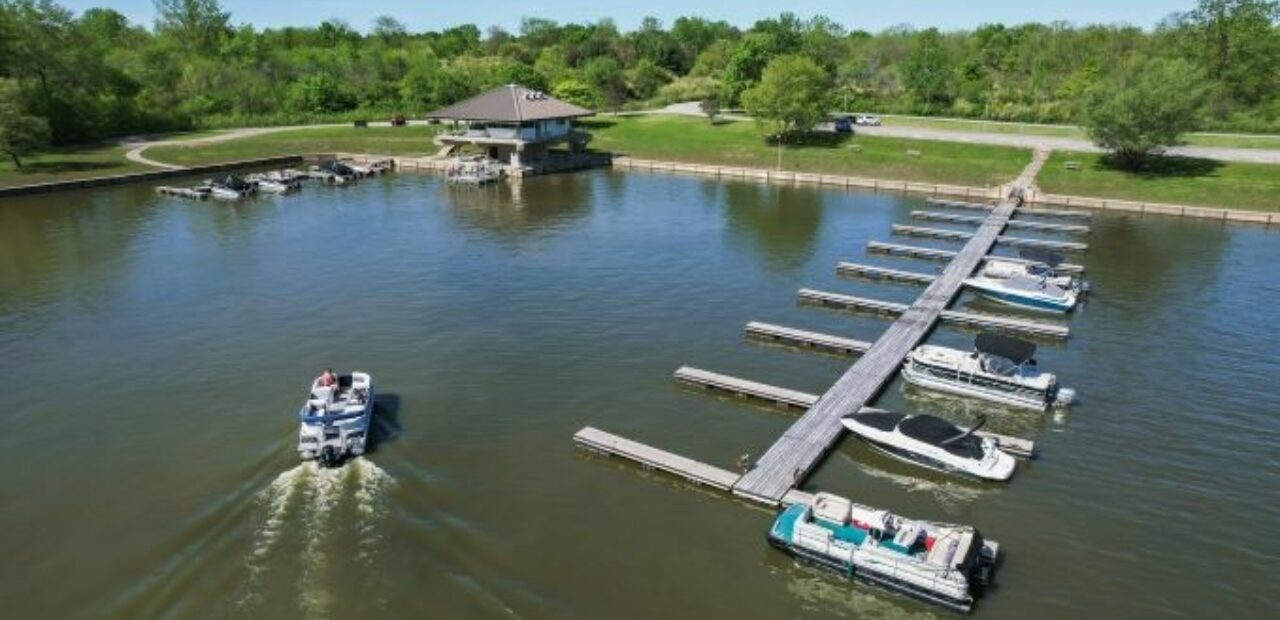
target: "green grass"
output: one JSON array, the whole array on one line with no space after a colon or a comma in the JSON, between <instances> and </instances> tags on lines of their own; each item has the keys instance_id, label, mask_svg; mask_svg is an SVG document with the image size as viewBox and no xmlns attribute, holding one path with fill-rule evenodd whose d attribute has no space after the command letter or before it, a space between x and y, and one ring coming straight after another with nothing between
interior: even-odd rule
<instances>
[{"instance_id":1,"label":"green grass","mask_svg":"<svg viewBox=\"0 0 1280 620\"><path fill-rule=\"evenodd\" d=\"M1047 193L1226 208L1265 211L1280 211L1280 165L1226 162L1184 158L1168 158L1154 170L1137 173L1122 171L1106 166L1101 155L1069 152L1055 152L1038 175L1037 184ZM1068 170L1064 165L1066 161L1080 162L1080 170Z\"/></svg>"},{"instance_id":2,"label":"green grass","mask_svg":"<svg viewBox=\"0 0 1280 620\"><path fill-rule=\"evenodd\" d=\"M783 150L782 167L787 170L902 180L981 186L998 185L1012 180L1030 160L1029 150L1006 147L874 137L850 138L844 135L824 134L818 138L831 138L829 143L787 147ZM591 148L639 158L775 169L777 162L777 149L762 138L761 131L753 122L722 122L713 126L703 119L667 116L613 118L582 123L593 135ZM907 150L920 151L920 157L908 155Z\"/></svg>"},{"instance_id":3,"label":"green grass","mask_svg":"<svg viewBox=\"0 0 1280 620\"><path fill-rule=\"evenodd\" d=\"M147 158L167 163L187 166L266 157L309 153L348 152L393 155L431 154L439 149L430 139L440 128L435 126L379 127L359 128L344 126L294 129L212 143L160 146L149 148L143 153Z\"/></svg>"},{"instance_id":4,"label":"green grass","mask_svg":"<svg viewBox=\"0 0 1280 620\"><path fill-rule=\"evenodd\" d=\"M35 155L22 158L22 169L15 167L11 159L0 160L0 187L6 187L120 174L151 170L155 168L127 161L124 156L126 148L114 145L81 146L56 149Z\"/></svg>"},{"instance_id":5,"label":"green grass","mask_svg":"<svg viewBox=\"0 0 1280 620\"><path fill-rule=\"evenodd\" d=\"M1029 123L1003 122L891 115L880 115L886 126L911 127L954 131L1075 138L1085 140L1089 138L1082 128L1074 126L1048 125ZM1213 133L1190 133L1183 136L1183 140L1187 145L1234 148L1280 149L1280 135Z\"/></svg>"}]
</instances>

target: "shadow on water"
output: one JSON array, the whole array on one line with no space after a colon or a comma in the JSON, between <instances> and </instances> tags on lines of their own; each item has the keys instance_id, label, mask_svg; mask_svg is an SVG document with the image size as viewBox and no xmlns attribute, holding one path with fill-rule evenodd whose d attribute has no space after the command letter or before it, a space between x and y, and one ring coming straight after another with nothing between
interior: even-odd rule
<instances>
[{"instance_id":1,"label":"shadow on water","mask_svg":"<svg viewBox=\"0 0 1280 620\"><path fill-rule=\"evenodd\" d=\"M373 418L367 446L367 453L372 454L378 450L384 442L391 442L399 438L403 431L399 416L401 405L401 398L398 394L377 394L375 401Z\"/></svg>"},{"instance_id":2,"label":"shadow on water","mask_svg":"<svg viewBox=\"0 0 1280 620\"><path fill-rule=\"evenodd\" d=\"M457 220L468 227L490 233L499 240L517 240L530 233L563 228L566 224L585 218L590 212L593 175L551 174L521 181L501 182L481 187L440 184L441 192Z\"/></svg>"}]
</instances>

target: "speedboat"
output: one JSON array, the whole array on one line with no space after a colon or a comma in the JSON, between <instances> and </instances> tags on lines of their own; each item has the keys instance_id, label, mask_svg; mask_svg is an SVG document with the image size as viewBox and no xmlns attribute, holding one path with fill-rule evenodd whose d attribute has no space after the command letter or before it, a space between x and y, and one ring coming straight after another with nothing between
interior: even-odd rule
<instances>
[{"instance_id":1,"label":"speedboat","mask_svg":"<svg viewBox=\"0 0 1280 620\"><path fill-rule=\"evenodd\" d=\"M1063 288L1046 278L1022 275L1001 278L978 275L964 280L962 284L983 296L998 302L1029 309L1065 313L1073 310L1078 298L1078 290Z\"/></svg>"},{"instance_id":2,"label":"speedboat","mask_svg":"<svg viewBox=\"0 0 1280 620\"><path fill-rule=\"evenodd\" d=\"M793 504L777 516L766 537L771 545L797 558L853 579L960 612L969 612L986 584L990 582L998 558L999 544L985 540L973 527L904 518L885 511L854 503L842 497L826 493L817 493L810 502Z\"/></svg>"},{"instance_id":3,"label":"speedboat","mask_svg":"<svg viewBox=\"0 0 1280 620\"><path fill-rule=\"evenodd\" d=\"M334 160L330 160L311 167L310 172L311 177L340 184L357 179L361 175L349 166L341 162Z\"/></svg>"},{"instance_id":4,"label":"speedboat","mask_svg":"<svg viewBox=\"0 0 1280 620\"><path fill-rule=\"evenodd\" d=\"M1066 406L1075 398L1075 391L1058 385L1056 375L1038 370L1033 356L1036 348L1033 343L997 334L982 333L975 340L975 350L970 352L934 345L920 345L909 354L902 370L903 378L910 383L939 391L978 398L1014 406L1044 411L1053 406Z\"/></svg>"},{"instance_id":5,"label":"speedboat","mask_svg":"<svg viewBox=\"0 0 1280 620\"><path fill-rule=\"evenodd\" d=\"M1007 481L1013 475L1016 464L1014 457L1000 450L994 439L973 434L985 423L985 418L970 428L962 428L936 416L920 414L914 415L889 412L866 412L843 416L842 423L846 428L866 441L873 447L894 458L944 472L961 474L986 480Z\"/></svg>"},{"instance_id":6,"label":"speedboat","mask_svg":"<svg viewBox=\"0 0 1280 620\"><path fill-rule=\"evenodd\" d=\"M1020 251L1020 259L993 256L986 259L978 275L993 279L1003 279L1019 277L1041 278L1063 289L1077 291L1082 294L1090 292L1090 285L1074 275L1063 273L1058 269L1065 259L1060 253L1034 248L1025 248Z\"/></svg>"},{"instance_id":7,"label":"speedboat","mask_svg":"<svg viewBox=\"0 0 1280 620\"><path fill-rule=\"evenodd\" d=\"M278 171L251 175L246 179L254 184L261 191L280 194L287 193L300 189L301 185L300 179L285 174Z\"/></svg>"},{"instance_id":8,"label":"speedboat","mask_svg":"<svg viewBox=\"0 0 1280 620\"><path fill-rule=\"evenodd\" d=\"M313 383L307 399L299 413L300 427L299 432L298 451L303 460L316 459L321 465L326 467L339 465L348 457L358 456L364 453L373 410L374 392L370 375L362 372L353 372L349 374L340 375L336 386L323 386L318 378Z\"/></svg>"},{"instance_id":9,"label":"speedboat","mask_svg":"<svg viewBox=\"0 0 1280 620\"><path fill-rule=\"evenodd\" d=\"M216 198L231 200L236 200L244 198L254 193L255 189L254 185L240 178L233 175L227 175L227 176L207 181L206 185L209 189L212 196Z\"/></svg>"},{"instance_id":10,"label":"speedboat","mask_svg":"<svg viewBox=\"0 0 1280 620\"><path fill-rule=\"evenodd\" d=\"M390 164L385 160L380 160L361 163L349 160L340 162L352 170L360 176L374 176L385 172L390 169Z\"/></svg>"}]
</instances>

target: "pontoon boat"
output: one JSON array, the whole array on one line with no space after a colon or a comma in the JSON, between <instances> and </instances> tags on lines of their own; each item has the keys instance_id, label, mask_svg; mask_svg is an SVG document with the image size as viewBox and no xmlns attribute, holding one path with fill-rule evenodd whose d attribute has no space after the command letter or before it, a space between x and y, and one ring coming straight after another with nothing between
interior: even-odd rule
<instances>
[{"instance_id":1,"label":"pontoon boat","mask_svg":"<svg viewBox=\"0 0 1280 620\"><path fill-rule=\"evenodd\" d=\"M317 459L325 467L341 464L345 458L364 454L373 410L374 392L370 374L353 371L351 374L340 375L336 386L322 386L319 379L314 381L307 399L299 413L300 424L298 450L303 460Z\"/></svg>"},{"instance_id":2,"label":"pontoon boat","mask_svg":"<svg viewBox=\"0 0 1280 620\"><path fill-rule=\"evenodd\" d=\"M1055 375L1040 371L1033 358L1036 348L1033 343L992 333L982 333L975 340L975 351L969 352L933 345L921 345L910 353L902 370L903 377L910 383L944 392L983 399L1015 406L1044 411L1053 405L1065 406L1073 400L1076 391L1058 386Z\"/></svg>"},{"instance_id":3,"label":"pontoon boat","mask_svg":"<svg viewBox=\"0 0 1280 620\"><path fill-rule=\"evenodd\" d=\"M858 580L960 612L970 611L983 586L990 581L1000 549L995 541L987 541L972 527L908 519L827 493L817 493L810 504L794 504L779 514L766 537L771 545L800 559Z\"/></svg>"}]
</instances>

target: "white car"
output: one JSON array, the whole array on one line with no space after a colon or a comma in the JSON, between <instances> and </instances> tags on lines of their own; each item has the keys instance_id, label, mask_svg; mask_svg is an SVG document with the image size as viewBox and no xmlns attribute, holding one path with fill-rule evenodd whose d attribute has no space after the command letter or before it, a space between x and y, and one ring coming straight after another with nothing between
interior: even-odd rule
<instances>
[{"instance_id":1,"label":"white car","mask_svg":"<svg viewBox=\"0 0 1280 620\"><path fill-rule=\"evenodd\" d=\"M854 121L856 125L869 126L877 126L881 125L881 120L878 116L869 114L859 114L854 117Z\"/></svg>"}]
</instances>

